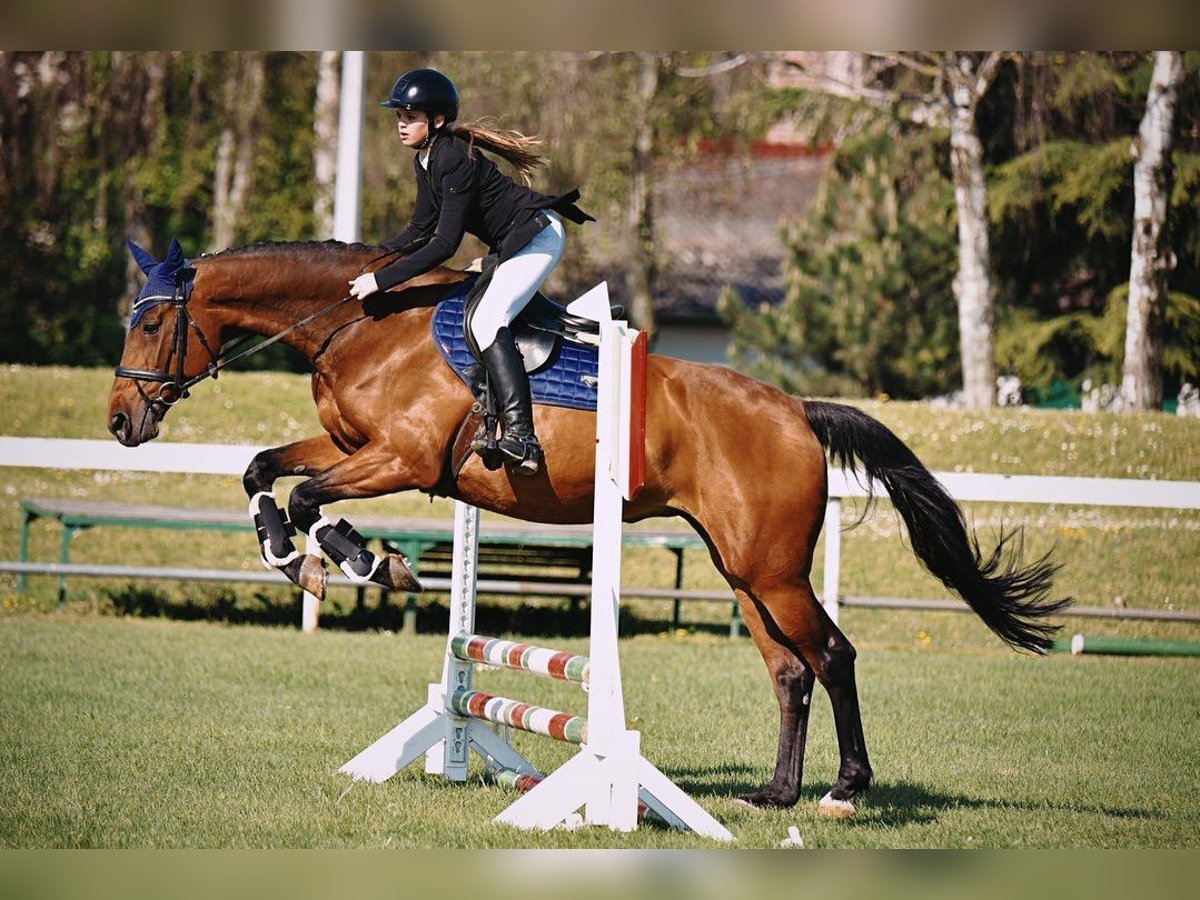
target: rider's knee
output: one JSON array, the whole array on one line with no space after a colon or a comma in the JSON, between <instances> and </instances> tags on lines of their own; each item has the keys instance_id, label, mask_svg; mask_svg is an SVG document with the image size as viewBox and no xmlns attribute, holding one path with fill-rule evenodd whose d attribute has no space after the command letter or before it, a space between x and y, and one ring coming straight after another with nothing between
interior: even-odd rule
<instances>
[{"instance_id":1,"label":"rider's knee","mask_svg":"<svg viewBox=\"0 0 1200 900\"><path fill-rule=\"evenodd\" d=\"M494 315L488 310L481 306L471 318L470 326L473 338L481 353L493 344L500 328L507 326L507 322L503 321L503 317Z\"/></svg>"}]
</instances>

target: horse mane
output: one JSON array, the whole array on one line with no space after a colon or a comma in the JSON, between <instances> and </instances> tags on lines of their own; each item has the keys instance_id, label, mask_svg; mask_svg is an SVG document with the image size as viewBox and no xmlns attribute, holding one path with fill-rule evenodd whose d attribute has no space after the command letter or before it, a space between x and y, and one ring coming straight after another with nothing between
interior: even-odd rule
<instances>
[{"instance_id":1,"label":"horse mane","mask_svg":"<svg viewBox=\"0 0 1200 900\"><path fill-rule=\"evenodd\" d=\"M247 255L292 255L313 252L355 254L371 251L379 253L385 252L386 248L380 246L364 244L359 242L349 243L330 239L322 241L311 240L305 241L260 241L211 253L202 254L200 259L229 258Z\"/></svg>"},{"instance_id":2,"label":"horse mane","mask_svg":"<svg viewBox=\"0 0 1200 900\"><path fill-rule=\"evenodd\" d=\"M309 265L319 262L334 262L346 256L355 256L360 259L366 253L375 257L367 262L375 262L393 252L385 247L356 242L348 243L335 240L309 241L261 241L202 255L197 261L267 258L283 259L290 263ZM467 271L447 267L443 264L435 267L430 272L447 272L456 275L459 280L467 277Z\"/></svg>"}]
</instances>

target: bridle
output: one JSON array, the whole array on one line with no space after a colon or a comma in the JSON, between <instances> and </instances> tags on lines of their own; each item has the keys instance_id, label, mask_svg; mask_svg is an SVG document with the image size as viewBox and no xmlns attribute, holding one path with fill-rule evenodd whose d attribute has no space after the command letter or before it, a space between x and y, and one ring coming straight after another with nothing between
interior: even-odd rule
<instances>
[{"instance_id":1,"label":"bridle","mask_svg":"<svg viewBox=\"0 0 1200 900\"><path fill-rule=\"evenodd\" d=\"M150 411L156 421L161 421L171 406L190 395L189 388L208 377L216 377L222 365L219 361L219 353L215 352L188 309L188 301L191 295L190 270L177 275L172 296L152 296L139 299L138 303L167 302L176 309L176 315L171 347L162 369L138 369L119 365L115 371L115 376L132 379L139 393L149 406ZM185 375L189 342L189 329L194 332L211 359L205 372L190 378ZM157 395L151 398L143 386L143 382L154 382L160 385Z\"/></svg>"},{"instance_id":2,"label":"bridle","mask_svg":"<svg viewBox=\"0 0 1200 900\"><path fill-rule=\"evenodd\" d=\"M348 295L268 338L234 355L221 359L221 353L228 353L253 339L254 335L246 335L235 340L227 347L220 347L216 353L187 306L192 293L192 279L195 269L182 269L176 276L172 296L161 295L139 298L138 303L162 304L169 303L176 311L172 344L162 369L141 369L119 366L115 369L116 377L132 379L154 420L161 421L172 406L190 396L190 388L209 377L216 379L220 371L232 363L262 350L296 330L356 299L353 295ZM205 370L189 378L185 373L189 341L189 330L195 333L210 359ZM142 382L154 382L160 385L156 396L151 397L143 386ZM399 251L389 251L363 264L360 273L379 260Z\"/></svg>"}]
</instances>

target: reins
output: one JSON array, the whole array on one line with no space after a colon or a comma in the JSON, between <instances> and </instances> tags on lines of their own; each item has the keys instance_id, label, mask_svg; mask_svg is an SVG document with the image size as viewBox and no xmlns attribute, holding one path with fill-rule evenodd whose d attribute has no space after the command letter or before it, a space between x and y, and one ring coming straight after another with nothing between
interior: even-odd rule
<instances>
[{"instance_id":1,"label":"reins","mask_svg":"<svg viewBox=\"0 0 1200 900\"><path fill-rule=\"evenodd\" d=\"M162 420L169 408L190 395L190 388L209 377L216 379L219 373L231 364L261 351L281 340L288 335L356 299L353 295L348 295L308 316L266 339L230 357L221 360L219 352L215 352L188 309L189 292L182 277L178 277L173 295L169 301L177 313L171 348L162 370L137 369L120 366L115 369L115 376L133 379L139 393L149 405L150 412L158 420ZM189 326L211 358L206 370L188 379L185 374ZM159 382L161 386L156 397L150 398L142 386L141 381ZM399 251L391 250L370 260L360 267L359 275L374 263ZM253 339L253 335L245 335L220 352L228 352ZM171 371L172 360L176 361L175 372Z\"/></svg>"},{"instance_id":2,"label":"reins","mask_svg":"<svg viewBox=\"0 0 1200 900\"><path fill-rule=\"evenodd\" d=\"M210 376L216 378L218 373L234 362L252 355L277 342L289 334L309 324L315 320L339 308L352 300L357 299L352 295L347 295L334 303L316 312L276 334L235 355L211 364L208 370L186 381L182 386L186 389ZM251 337L247 336L238 340L233 346L239 346Z\"/></svg>"}]
</instances>

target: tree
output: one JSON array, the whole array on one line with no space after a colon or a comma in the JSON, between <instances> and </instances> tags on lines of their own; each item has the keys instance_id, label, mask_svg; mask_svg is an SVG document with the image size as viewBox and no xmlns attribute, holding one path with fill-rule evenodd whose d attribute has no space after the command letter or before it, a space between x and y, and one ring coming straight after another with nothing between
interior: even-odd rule
<instances>
[{"instance_id":1,"label":"tree","mask_svg":"<svg viewBox=\"0 0 1200 900\"><path fill-rule=\"evenodd\" d=\"M983 168L983 147L976 128L976 111L1007 55L1001 52L979 53L949 51L937 53L867 53L861 65L839 67L855 74L855 80L813 68L810 58L787 58L800 73L800 86L843 98L867 103L917 124L948 129L958 222L958 271L953 285L958 307L959 340L965 402L969 408L987 408L995 404L994 296L991 276L987 215L987 192Z\"/></svg>"},{"instance_id":2,"label":"tree","mask_svg":"<svg viewBox=\"0 0 1200 900\"><path fill-rule=\"evenodd\" d=\"M950 51L942 57L939 75L944 72L950 131L951 159L958 216L958 271L953 285L958 303L958 318L965 401L968 408L981 409L995 405L996 392L994 295L989 267L991 262L987 212L987 191L984 179L983 148L975 124L976 108L991 84L1003 55L994 52L980 58L973 54Z\"/></svg>"},{"instance_id":3,"label":"tree","mask_svg":"<svg viewBox=\"0 0 1200 900\"><path fill-rule=\"evenodd\" d=\"M313 177L314 181L313 228L314 236L322 238L332 235L334 222L334 201L337 147L339 122L341 51L320 51L317 61L317 79L314 121Z\"/></svg>"},{"instance_id":4,"label":"tree","mask_svg":"<svg viewBox=\"0 0 1200 900\"><path fill-rule=\"evenodd\" d=\"M0 51L0 320L0 359L33 363L112 364L123 340L122 316L142 277L127 270L126 236L160 252L174 234L191 254L249 240L323 237L322 126L316 121L328 111L330 58L311 53L109 52L22 52ZM575 292L627 269L636 107L628 100L638 83L637 53L371 53L367 73L369 95L385 97L398 72L430 64L454 73L462 89L464 118L496 114L500 126L542 136L551 165L534 186L548 192L581 186L584 205L600 223L572 230L570 249L546 290L555 293ZM684 61L728 60L728 55L671 55L662 56L658 91L648 116L653 143L644 161L644 194L652 199L654 169L689 153L688 137L717 130L755 106L734 93L717 94L721 74L687 79L669 73ZM410 154L398 152L392 119L382 113L365 118L363 220L367 240L383 240L404 227L415 197ZM641 242L655 268L669 262L657 240ZM483 249L468 240L458 261L465 262ZM652 206L643 220L643 236L655 229ZM269 351L248 361L279 364ZM715 111L723 97L731 101L721 116Z\"/></svg>"},{"instance_id":5,"label":"tree","mask_svg":"<svg viewBox=\"0 0 1200 900\"><path fill-rule=\"evenodd\" d=\"M1141 52L1036 53L1021 54L1004 76L1000 99L1013 98L1006 108L993 103L981 113L992 159L1000 161L988 172L996 270L1003 273L999 299L998 363L1018 375L1032 395L1067 394L1082 382L1121 384L1127 330L1134 214L1134 163L1129 144L1144 116L1155 55ZM1160 365L1166 389L1200 377L1200 175L1200 130L1186 126L1176 132L1171 164L1175 178L1165 203L1164 254L1179 259L1163 298ZM1185 125L1200 116L1200 84L1195 77L1200 55L1189 51L1184 60L1187 76L1179 86L1176 117Z\"/></svg>"},{"instance_id":6,"label":"tree","mask_svg":"<svg viewBox=\"0 0 1200 900\"><path fill-rule=\"evenodd\" d=\"M172 233L194 254L212 245L216 166L222 131L231 123L222 103L225 82L244 78L246 58L208 53L156 52L6 53L0 57L0 315L8 326L0 332L0 358L31 363L112 364L123 341L123 316L142 279L128 272L127 236L161 252ZM225 189L248 198L235 222L240 233L284 239L311 235L311 122L316 66L300 54L263 54L263 89L281 92L261 107L256 143L242 150L241 181L236 183L238 148L224 174ZM271 67L290 69L287 77L272 77ZM230 102L241 92L233 87Z\"/></svg>"},{"instance_id":7,"label":"tree","mask_svg":"<svg viewBox=\"0 0 1200 900\"><path fill-rule=\"evenodd\" d=\"M655 330L654 297L658 269L655 256L654 212L652 167L654 160L654 113L665 64L659 53L652 51L637 51L636 89L631 95L633 111L632 120L631 173L628 212L629 259L625 279L631 323L652 338Z\"/></svg>"},{"instance_id":8,"label":"tree","mask_svg":"<svg viewBox=\"0 0 1200 900\"><path fill-rule=\"evenodd\" d=\"M213 247L218 250L231 246L249 196L255 158L256 141L261 127L260 111L265 79L265 55L261 50L236 53L224 82L222 94L225 123L221 130L217 151L213 195Z\"/></svg>"},{"instance_id":9,"label":"tree","mask_svg":"<svg viewBox=\"0 0 1200 900\"><path fill-rule=\"evenodd\" d=\"M1159 407L1162 399L1161 357L1162 353L1162 331L1166 300L1168 275L1176 263L1167 226L1167 214L1173 171L1171 162L1178 95L1184 72L1183 54L1176 51L1158 51L1156 55L1144 116L1131 149L1134 160L1134 214L1124 364L1121 386L1122 407L1127 411L1142 411Z\"/></svg>"},{"instance_id":10,"label":"tree","mask_svg":"<svg viewBox=\"0 0 1200 900\"><path fill-rule=\"evenodd\" d=\"M886 115L876 114L836 150L818 195L803 218L786 229L785 296L778 306L749 309L733 291L722 297L722 312L733 327L733 356L739 367L797 394L915 397L950 392L959 381L952 282L955 253L954 201L947 144L927 129L915 128Z\"/></svg>"}]
</instances>

